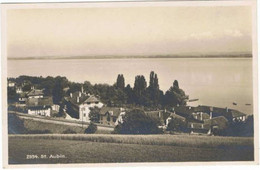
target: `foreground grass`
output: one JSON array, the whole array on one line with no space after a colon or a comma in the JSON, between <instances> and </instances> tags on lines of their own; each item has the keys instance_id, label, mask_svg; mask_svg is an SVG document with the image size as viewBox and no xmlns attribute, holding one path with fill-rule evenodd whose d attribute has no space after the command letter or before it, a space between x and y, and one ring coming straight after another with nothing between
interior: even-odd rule
<instances>
[{"instance_id":1,"label":"foreground grass","mask_svg":"<svg viewBox=\"0 0 260 170\"><path fill-rule=\"evenodd\" d=\"M9 139L17 138L20 139L47 139L70 140L78 140L95 142L116 143L133 144L156 145L176 146L187 147L215 148L246 147L253 148L253 137L231 137L209 136L183 135L123 135L91 134L85 135L87 134L35 134L33 135L9 135Z\"/></svg>"},{"instance_id":2,"label":"foreground grass","mask_svg":"<svg viewBox=\"0 0 260 170\"><path fill-rule=\"evenodd\" d=\"M9 140L9 164L17 164L64 163L91 163L134 162L169 162L192 161L246 161L253 160L253 148L240 147L232 148L234 147L224 148L201 148L189 146L184 147L174 146L150 145L115 143L94 142L77 140L54 140L31 138L15 138L11 137ZM39 158L35 159L26 159L28 155L37 155ZM65 155L61 158L50 158L50 155ZM41 158L41 155L46 155L46 158Z\"/></svg>"}]
</instances>

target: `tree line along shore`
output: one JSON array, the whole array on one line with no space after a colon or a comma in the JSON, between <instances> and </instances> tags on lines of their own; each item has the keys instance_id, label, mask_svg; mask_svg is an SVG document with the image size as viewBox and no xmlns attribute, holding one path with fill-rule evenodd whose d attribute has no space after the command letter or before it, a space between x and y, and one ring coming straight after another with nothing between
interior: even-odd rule
<instances>
[{"instance_id":1,"label":"tree line along shore","mask_svg":"<svg viewBox=\"0 0 260 170\"><path fill-rule=\"evenodd\" d=\"M163 133L166 131L175 132L233 136L253 136L253 116L248 116L238 111L232 109L207 106L189 107L187 103L189 96L180 88L177 80L174 80L171 87L164 93L159 86L159 78L155 72L151 70L148 84L143 75L136 75L133 88L130 84L125 85L125 79L123 73L118 75L113 85L103 84L92 84L88 81L81 83L71 82L65 77L58 76L56 77L44 77L20 76L16 78L8 78L8 104L9 110L16 110L30 114L35 114L56 117L68 117L90 122L89 128L84 132L89 133L95 133L98 124L107 124L115 127L113 133L130 134L152 134ZM46 112L38 109L40 103L42 103L41 107L46 107L47 104L52 105L51 109L51 114L46 114ZM68 129L67 133L74 133Z\"/></svg>"}]
</instances>

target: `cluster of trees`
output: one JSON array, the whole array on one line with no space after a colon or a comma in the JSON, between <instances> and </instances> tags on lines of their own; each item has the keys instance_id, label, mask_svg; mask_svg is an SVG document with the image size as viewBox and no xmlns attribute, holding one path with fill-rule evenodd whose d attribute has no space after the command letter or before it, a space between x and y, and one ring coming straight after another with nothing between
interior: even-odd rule
<instances>
[{"instance_id":1,"label":"cluster of trees","mask_svg":"<svg viewBox=\"0 0 260 170\"><path fill-rule=\"evenodd\" d=\"M123 123L120 124L116 126L113 132L113 133L120 134L158 134L163 133L163 130L157 127L161 124L160 123L157 119L155 119L146 115L143 110L138 109L134 109L126 113L123 118Z\"/></svg>"},{"instance_id":2,"label":"cluster of trees","mask_svg":"<svg viewBox=\"0 0 260 170\"><path fill-rule=\"evenodd\" d=\"M214 133L217 135L224 136L238 136L249 137L253 137L254 135L254 117L253 115L249 115L246 120L245 122L240 121L234 122L229 122L227 128L220 130Z\"/></svg>"},{"instance_id":3,"label":"cluster of trees","mask_svg":"<svg viewBox=\"0 0 260 170\"><path fill-rule=\"evenodd\" d=\"M127 104L131 104L149 107L150 108L164 108L171 107L179 105L186 105L186 99L188 99L188 96L186 96L183 90L179 88L178 82L176 79L173 83L173 86L164 94L162 90L160 90L159 86L159 82L157 74L152 71L150 75L149 85L147 87L147 83L144 76L143 75L139 75L135 77L134 87L132 89L129 84L125 87L123 92L126 94L127 98Z\"/></svg>"},{"instance_id":4,"label":"cluster of trees","mask_svg":"<svg viewBox=\"0 0 260 170\"><path fill-rule=\"evenodd\" d=\"M102 84L98 84L92 85L89 81L85 81L83 85L79 83L69 83L69 89L68 93L73 92L80 90L82 85L87 93L93 94L99 96L101 100L109 106L124 106L128 105L137 106L142 106L155 109L160 108L164 108L171 107L179 105L185 105L188 98L184 91L179 87L177 79L173 83L173 84L165 94L163 92L159 87L159 82L157 74L152 71L150 75L149 85L147 85L146 78L142 75L137 75L135 78L134 87L131 87L130 84L125 85L125 79L123 74L119 74L114 85Z\"/></svg>"},{"instance_id":5,"label":"cluster of trees","mask_svg":"<svg viewBox=\"0 0 260 170\"><path fill-rule=\"evenodd\" d=\"M45 95L54 97L53 98L53 102L56 104L61 104L63 97L66 95L64 90L63 89L71 84L66 77L56 76L58 77L53 77L49 76L45 78L40 76L41 77L25 76L20 76L17 78L8 79L14 81L15 81L17 86L21 86L23 91L27 92L31 90L32 86L33 87L37 89L44 89L43 91ZM13 100L17 97L15 94L15 88L8 88L8 99L12 99Z\"/></svg>"},{"instance_id":6,"label":"cluster of trees","mask_svg":"<svg viewBox=\"0 0 260 170\"><path fill-rule=\"evenodd\" d=\"M25 86L23 86L24 90L30 90L32 86L39 89L44 89L45 95L49 95L53 97L53 102L56 104L62 104L64 96L68 95L72 92L80 91L82 86L86 93L93 94L99 96L101 100L109 106L127 106L125 105L142 106L152 108L163 108L172 107L178 105L185 105L187 97L184 92L179 86L177 80L174 81L173 84L165 94L163 92L159 87L159 80L157 74L152 71L150 75L149 85L147 85L146 78L142 75L138 75L135 77L134 88L129 85L125 85L125 79L123 74L119 74L116 81L114 85L102 84L98 84L92 85L89 81L85 81L83 84L81 83L70 82L66 77L56 76L58 77L53 77L49 76L45 78L41 77L21 76L12 80L19 84L27 82ZM8 94L9 98L15 95L15 91L8 90Z\"/></svg>"}]
</instances>

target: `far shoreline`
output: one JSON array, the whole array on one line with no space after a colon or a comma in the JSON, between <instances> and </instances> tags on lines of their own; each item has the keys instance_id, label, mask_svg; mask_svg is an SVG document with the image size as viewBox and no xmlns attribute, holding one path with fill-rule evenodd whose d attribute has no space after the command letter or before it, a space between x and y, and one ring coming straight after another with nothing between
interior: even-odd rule
<instances>
[{"instance_id":1,"label":"far shoreline","mask_svg":"<svg viewBox=\"0 0 260 170\"><path fill-rule=\"evenodd\" d=\"M7 58L7 60L63 60L65 59L70 60L81 59L79 60L98 59L176 59L174 58L179 59L206 59L210 58L215 59L251 59L253 58L251 54L247 55L231 55L227 56L223 55L219 56L220 55L202 56L146 56L148 57L142 56L122 56L118 57L112 56L99 56L87 57L83 56L69 57L26 57L22 58L14 57Z\"/></svg>"}]
</instances>

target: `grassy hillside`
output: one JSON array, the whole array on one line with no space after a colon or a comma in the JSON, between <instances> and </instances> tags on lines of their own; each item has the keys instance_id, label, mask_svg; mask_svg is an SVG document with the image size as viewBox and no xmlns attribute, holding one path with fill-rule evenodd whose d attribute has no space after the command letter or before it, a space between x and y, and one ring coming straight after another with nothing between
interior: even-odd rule
<instances>
[{"instance_id":1,"label":"grassy hillside","mask_svg":"<svg viewBox=\"0 0 260 170\"><path fill-rule=\"evenodd\" d=\"M87 134L89 135L83 134L36 134L34 135L9 135L9 139L29 139L33 140L38 139L47 139L70 140L77 140L94 142L117 143L132 144L155 145L164 145L173 146L190 147L213 148L247 147L253 147L253 138L249 137L231 137L209 136L185 135L133 135L99 134Z\"/></svg>"},{"instance_id":2,"label":"grassy hillside","mask_svg":"<svg viewBox=\"0 0 260 170\"><path fill-rule=\"evenodd\" d=\"M76 132L77 133L84 133L85 127L83 128L79 126L74 126L50 123L38 121L30 119L22 119L18 116L14 114L10 114L9 112L8 117L8 133L11 134L35 134L50 133L61 134L65 131L69 129L70 129ZM112 132L108 130L98 129L96 132L96 133L105 134L111 133Z\"/></svg>"},{"instance_id":3,"label":"grassy hillside","mask_svg":"<svg viewBox=\"0 0 260 170\"><path fill-rule=\"evenodd\" d=\"M92 142L88 140L63 140L51 139L50 134L48 139L42 139L38 137L19 137L9 136L9 164L44 163L95 163L118 162L168 162L191 161L249 161L254 159L253 148L250 144L243 140L241 147L233 141L233 144L237 147L233 147L229 144L225 145L221 147L212 143L212 147L203 147L204 139L200 143L202 144L197 144L197 147L193 146L184 146L180 143L174 145L140 144L127 144L126 141L122 143L96 142ZM160 139L149 136L141 138L138 135L136 140L132 135L130 140L126 135L125 140L128 139L128 143L136 143L132 141L138 141L145 144L146 140L150 140L152 139L156 140ZM62 158L50 158L51 155L58 155L62 155ZM37 155L38 158L28 158L28 155ZM168 136L169 138L168 142L177 138ZM115 136L108 135L115 139L117 137ZM209 143L214 142L211 139ZM196 137L193 139L197 142ZM41 158L42 154L44 158ZM157 137L162 137L161 135Z\"/></svg>"}]
</instances>

